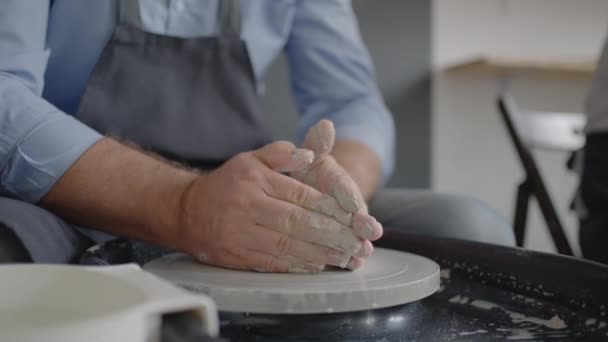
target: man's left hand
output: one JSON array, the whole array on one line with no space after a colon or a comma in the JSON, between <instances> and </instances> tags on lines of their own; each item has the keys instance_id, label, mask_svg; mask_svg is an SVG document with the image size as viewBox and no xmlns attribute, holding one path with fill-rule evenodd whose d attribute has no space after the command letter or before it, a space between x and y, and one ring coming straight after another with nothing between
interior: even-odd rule
<instances>
[{"instance_id":1,"label":"man's left hand","mask_svg":"<svg viewBox=\"0 0 608 342\"><path fill-rule=\"evenodd\" d=\"M335 129L333 123L328 120L321 120L313 127L308 132L302 147L314 151L315 159L313 163L303 171L292 174L294 178L336 199L340 206L352 215L345 217L335 217L341 222L352 227L357 235L366 238L362 248L374 249L371 243L382 236L382 225L373 217L368 214L367 206L359 188L347 171L338 163L330 153L333 147L335 139ZM353 257L349 268L358 268L363 263L361 259ZM321 212L333 216L324 208L319 208ZM318 204L323 207L323 202Z\"/></svg>"}]
</instances>

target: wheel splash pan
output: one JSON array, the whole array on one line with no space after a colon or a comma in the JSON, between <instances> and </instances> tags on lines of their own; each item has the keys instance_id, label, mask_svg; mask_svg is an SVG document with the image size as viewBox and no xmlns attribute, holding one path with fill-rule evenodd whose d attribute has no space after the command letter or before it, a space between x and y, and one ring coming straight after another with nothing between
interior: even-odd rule
<instances>
[{"instance_id":1,"label":"wheel splash pan","mask_svg":"<svg viewBox=\"0 0 608 342\"><path fill-rule=\"evenodd\" d=\"M532 341L545 340L582 341L608 341L608 266L574 258L507 247L452 239L432 238L388 229L377 246L415 253L432 259L440 264L442 271L442 285L437 293L418 302L388 308L357 312L308 315L272 315L240 313L220 313L222 337L235 341L464 341L486 341L505 340ZM131 243L123 240L109 242L83 256L82 262L86 264L112 264L128 262L143 264L163 254L163 250L138 242Z\"/></svg>"}]
</instances>

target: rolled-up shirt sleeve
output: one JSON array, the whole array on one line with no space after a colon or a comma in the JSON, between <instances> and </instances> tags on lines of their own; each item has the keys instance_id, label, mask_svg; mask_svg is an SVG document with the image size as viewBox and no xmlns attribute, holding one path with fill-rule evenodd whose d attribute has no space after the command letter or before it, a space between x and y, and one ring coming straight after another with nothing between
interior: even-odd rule
<instances>
[{"instance_id":1,"label":"rolled-up shirt sleeve","mask_svg":"<svg viewBox=\"0 0 608 342\"><path fill-rule=\"evenodd\" d=\"M0 15L0 190L4 194L34 203L40 200L72 164L92 145L101 138L100 134L68 115L62 112L41 97L44 79L44 73L49 53L45 48L45 41L49 8L49 1L3 0Z\"/></svg>"},{"instance_id":2,"label":"rolled-up shirt sleeve","mask_svg":"<svg viewBox=\"0 0 608 342\"><path fill-rule=\"evenodd\" d=\"M285 49L289 65L291 84L300 115L298 130L298 139L302 141L308 129L321 119L325 118L334 121L338 138L349 138L366 144L378 155L382 165L382 178L385 183L392 174L394 166L395 130L393 119L383 100L376 83L372 60L360 36L355 15L349 0L296 0L296 9L292 29Z\"/></svg>"}]
</instances>

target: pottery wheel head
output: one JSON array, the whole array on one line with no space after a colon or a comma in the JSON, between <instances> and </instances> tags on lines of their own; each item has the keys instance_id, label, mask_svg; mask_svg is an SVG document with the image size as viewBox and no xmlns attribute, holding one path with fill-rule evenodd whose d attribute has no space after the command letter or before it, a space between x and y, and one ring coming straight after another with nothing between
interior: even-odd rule
<instances>
[{"instance_id":1,"label":"pottery wheel head","mask_svg":"<svg viewBox=\"0 0 608 342\"><path fill-rule=\"evenodd\" d=\"M355 271L333 269L317 274L275 274L230 270L201 264L194 259L184 254L170 254L144 265L144 270L148 271L187 289L206 294L214 299L220 311L274 314L306 314L359 311L399 305L419 300L432 294L439 289L439 267L435 262L417 255L388 249L376 248L372 256L367 259L363 267Z\"/></svg>"}]
</instances>

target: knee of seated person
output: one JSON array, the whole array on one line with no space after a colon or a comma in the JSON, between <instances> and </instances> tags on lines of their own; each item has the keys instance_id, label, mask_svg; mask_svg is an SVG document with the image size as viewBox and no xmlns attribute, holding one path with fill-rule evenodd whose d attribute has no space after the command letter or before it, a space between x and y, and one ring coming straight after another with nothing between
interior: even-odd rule
<instances>
[{"instance_id":1,"label":"knee of seated person","mask_svg":"<svg viewBox=\"0 0 608 342\"><path fill-rule=\"evenodd\" d=\"M510 246L515 246L515 240L513 230L511 225L507 220L486 204L478 200L464 196L458 195L444 195L437 202L435 210L443 222L452 233L451 237L468 240Z\"/></svg>"}]
</instances>

